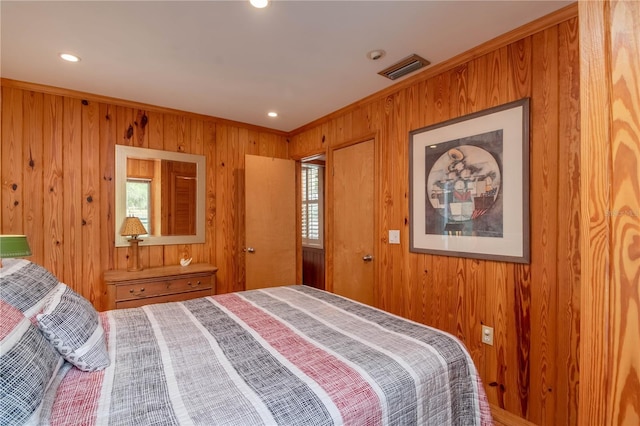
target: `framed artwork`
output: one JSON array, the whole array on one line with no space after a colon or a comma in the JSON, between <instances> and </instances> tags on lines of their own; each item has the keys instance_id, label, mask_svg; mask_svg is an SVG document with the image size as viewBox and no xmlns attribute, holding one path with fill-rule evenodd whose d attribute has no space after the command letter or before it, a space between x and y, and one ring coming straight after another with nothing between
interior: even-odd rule
<instances>
[{"instance_id":1,"label":"framed artwork","mask_svg":"<svg viewBox=\"0 0 640 426\"><path fill-rule=\"evenodd\" d=\"M530 263L529 228L529 98L520 100L409 132L410 236L410 251L422 253L523 263Z\"/></svg>"}]
</instances>

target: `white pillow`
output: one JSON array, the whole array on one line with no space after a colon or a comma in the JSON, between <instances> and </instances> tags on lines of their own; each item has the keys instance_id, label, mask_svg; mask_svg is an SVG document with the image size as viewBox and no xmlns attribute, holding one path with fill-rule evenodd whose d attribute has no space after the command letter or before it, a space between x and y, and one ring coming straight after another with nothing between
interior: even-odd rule
<instances>
[{"instance_id":1,"label":"white pillow","mask_svg":"<svg viewBox=\"0 0 640 426\"><path fill-rule=\"evenodd\" d=\"M45 303L42 312L36 315L38 326L44 335L58 352L68 361L82 371L91 371L102 370L110 365L104 332L99 316L92 304L63 283L59 283L51 296Z\"/></svg>"}]
</instances>

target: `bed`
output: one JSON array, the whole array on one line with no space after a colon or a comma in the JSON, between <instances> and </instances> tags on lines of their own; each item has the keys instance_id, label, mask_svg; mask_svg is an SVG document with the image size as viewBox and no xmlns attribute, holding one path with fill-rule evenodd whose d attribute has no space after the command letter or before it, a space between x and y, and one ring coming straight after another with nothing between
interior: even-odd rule
<instances>
[{"instance_id":1,"label":"bed","mask_svg":"<svg viewBox=\"0 0 640 426\"><path fill-rule=\"evenodd\" d=\"M2 360L11 350L5 341L17 341L10 331L22 327L44 336L37 347L53 346L56 350L34 359L49 359L44 389L27 398L13 398L6 392L0 402L1 424L98 425L193 425L489 425L491 418L483 388L472 361L464 346L453 336L324 291L298 285L226 294L185 301L89 314L73 326L81 345L60 341L74 338L46 324L46 320L59 327L78 311L91 310L90 304L61 283L49 283L32 302L9 297L11 282L22 281L32 272L24 270L20 277L6 273L2 279ZM18 405L28 398L40 399L21 411L10 411L9 399ZM12 374L21 379L8 362L2 362L3 381ZM20 373L29 375L32 367ZM54 359L56 351L63 359ZM65 311L62 305L73 305Z\"/></svg>"}]
</instances>

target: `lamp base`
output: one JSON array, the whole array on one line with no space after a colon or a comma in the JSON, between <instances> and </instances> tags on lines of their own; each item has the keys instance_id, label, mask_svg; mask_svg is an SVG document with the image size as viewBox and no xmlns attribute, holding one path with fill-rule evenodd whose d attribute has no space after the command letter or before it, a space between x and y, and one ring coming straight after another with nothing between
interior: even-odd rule
<instances>
[{"instance_id":1,"label":"lamp base","mask_svg":"<svg viewBox=\"0 0 640 426\"><path fill-rule=\"evenodd\" d=\"M138 243L144 240L133 238L128 240L131 245L131 261L130 265L127 270L131 272L144 270L140 264L139 259L139 248Z\"/></svg>"}]
</instances>

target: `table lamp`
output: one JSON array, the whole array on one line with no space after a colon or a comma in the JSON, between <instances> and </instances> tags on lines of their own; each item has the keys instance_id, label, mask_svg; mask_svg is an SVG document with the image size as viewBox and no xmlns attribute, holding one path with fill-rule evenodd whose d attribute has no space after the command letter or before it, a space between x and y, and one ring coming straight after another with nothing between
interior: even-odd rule
<instances>
[{"instance_id":1,"label":"table lamp","mask_svg":"<svg viewBox=\"0 0 640 426\"><path fill-rule=\"evenodd\" d=\"M139 235L147 234L147 231L141 222L139 218L131 216L126 218L121 228L120 235L132 237L128 240L131 245L132 260L131 265L128 269L128 271L140 271L143 269L140 265L139 260L139 248L138 243L144 240L138 239Z\"/></svg>"},{"instance_id":2,"label":"table lamp","mask_svg":"<svg viewBox=\"0 0 640 426\"><path fill-rule=\"evenodd\" d=\"M29 256L32 254L25 235L0 235L0 268L2 268L2 258L13 258Z\"/></svg>"}]
</instances>

